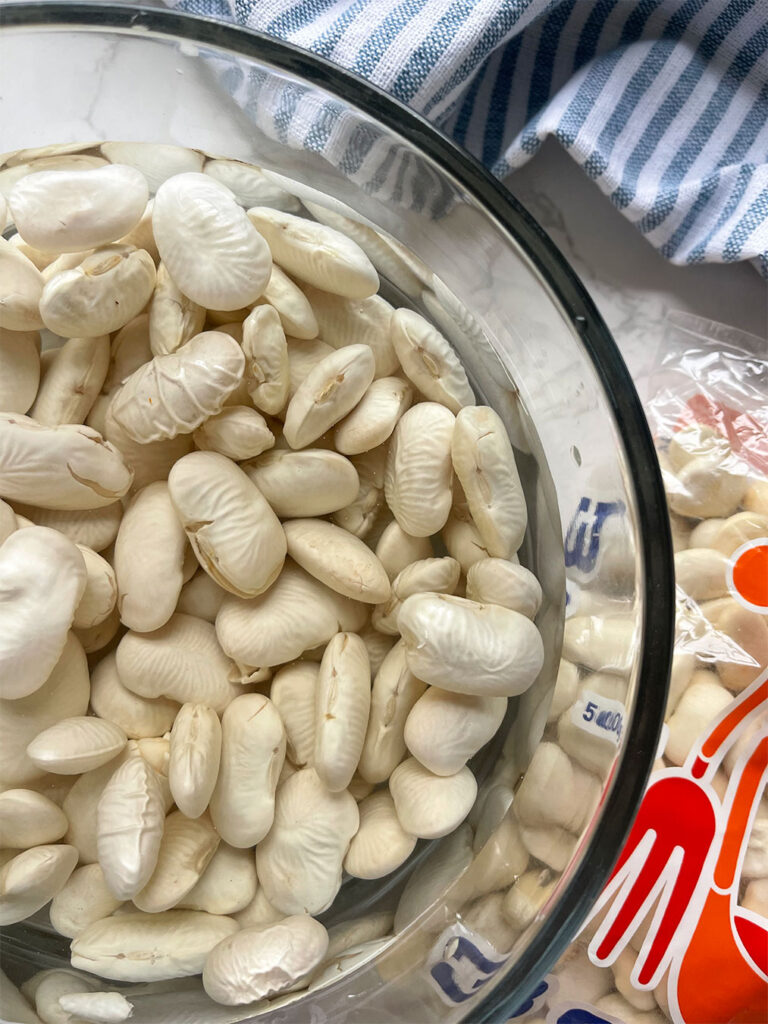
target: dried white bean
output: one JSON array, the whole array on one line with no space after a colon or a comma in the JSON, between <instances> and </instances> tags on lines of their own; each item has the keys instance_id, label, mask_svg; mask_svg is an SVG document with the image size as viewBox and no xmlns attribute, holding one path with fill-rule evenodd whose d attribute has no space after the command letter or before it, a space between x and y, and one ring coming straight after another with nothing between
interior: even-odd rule
<instances>
[{"instance_id":1,"label":"dried white bean","mask_svg":"<svg viewBox=\"0 0 768 1024\"><path fill-rule=\"evenodd\" d=\"M63 534L79 546L83 546L97 552L102 552L112 544L116 538L123 511L122 504L118 501L97 509L71 510L43 509L16 502L15 506L20 513L36 525L52 528Z\"/></svg>"},{"instance_id":2,"label":"dried white bean","mask_svg":"<svg viewBox=\"0 0 768 1024\"><path fill-rule=\"evenodd\" d=\"M0 869L0 925L7 925L21 921L37 912L59 892L76 866L78 857L77 850L71 846L60 844L56 845L41 845L21 852Z\"/></svg>"},{"instance_id":3,"label":"dried white bean","mask_svg":"<svg viewBox=\"0 0 768 1024\"><path fill-rule=\"evenodd\" d=\"M43 251L60 253L81 251L113 242L136 226L148 201L148 186L142 175L132 168L122 165L107 165L89 170L41 171L27 176L15 186L9 198L9 207L18 231L29 244Z\"/></svg>"},{"instance_id":4,"label":"dried white bean","mask_svg":"<svg viewBox=\"0 0 768 1024\"><path fill-rule=\"evenodd\" d=\"M279 517L311 517L325 515L347 505L355 499L360 486L358 474L353 464L339 453L318 449L306 449L299 451L282 450L269 452L243 468L269 502Z\"/></svg>"},{"instance_id":5,"label":"dried white bean","mask_svg":"<svg viewBox=\"0 0 768 1024\"><path fill-rule=\"evenodd\" d=\"M278 519L257 487L241 469L224 456L214 452L194 452L180 459L171 470L168 485L172 501L200 564L219 585L230 592L244 598L256 597L272 585L282 569L286 552L286 538Z\"/></svg>"},{"instance_id":6,"label":"dried white bean","mask_svg":"<svg viewBox=\"0 0 768 1024\"><path fill-rule=\"evenodd\" d=\"M768 513L761 513L749 510L738 513L725 520L715 534L711 545L728 557L732 556L736 550L749 541L761 538L768 537Z\"/></svg>"},{"instance_id":7,"label":"dried white bean","mask_svg":"<svg viewBox=\"0 0 768 1024\"><path fill-rule=\"evenodd\" d=\"M285 334L277 311L270 305L257 305L244 321L242 345L246 360L245 379L251 400L258 409L273 415L279 413L285 406L288 399L290 382L288 349Z\"/></svg>"},{"instance_id":8,"label":"dried white bean","mask_svg":"<svg viewBox=\"0 0 768 1024\"><path fill-rule=\"evenodd\" d=\"M78 544L77 546L83 558L87 574L84 592L76 608L73 621L73 628L86 629L97 625L105 620L116 606L117 588L114 571L108 561L90 548Z\"/></svg>"},{"instance_id":9,"label":"dried white bean","mask_svg":"<svg viewBox=\"0 0 768 1024\"><path fill-rule=\"evenodd\" d=\"M578 833L588 820L600 796L600 783L598 779L571 762L567 754L554 743L542 741L536 749L530 764L517 791L514 807L517 819L527 826L536 826L556 825Z\"/></svg>"},{"instance_id":10,"label":"dried white bean","mask_svg":"<svg viewBox=\"0 0 768 1024\"><path fill-rule=\"evenodd\" d=\"M128 632L117 647L116 660L118 674L124 686L143 697L166 697L181 703L190 702L208 704L220 713L240 691L230 680L231 664L219 646L213 625L191 616L175 613L164 626L150 633Z\"/></svg>"},{"instance_id":11,"label":"dried white bean","mask_svg":"<svg viewBox=\"0 0 768 1024\"><path fill-rule=\"evenodd\" d=\"M185 147L154 143L128 142L108 142L102 144L100 148L102 153L111 163L127 165L142 173L150 190L154 193L162 182L177 174L202 170L204 157L200 153Z\"/></svg>"},{"instance_id":12,"label":"dried white bean","mask_svg":"<svg viewBox=\"0 0 768 1024\"><path fill-rule=\"evenodd\" d=\"M331 792L338 792L347 788L357 767L366 733L371 697L370 665L366 648L362 640L355 634L342 632L335 635L326 647L320 667L315 690L315 744L312 764L320 779Z\"/></svg>"},{"instance_id":13,"label":"dried white bean","mask_svg":"<svg viewBox=\"0 0 768 1024\"><path fill-rule=\"evenodd\" d=\"M216 635L225 653L241 666L270 667L293 660L306 651L326 642L339 630L356 631L363 625L367 614L365 605L346 598L327 587L289 560L277 580L267 592L250 601L230 595L226 598L216 619Z\"/></svg>"},{"instance_id":14,"label":"dried white bean","mask_svg":"<svg viewBox=\"0 0 768 1024\"><path fill-rule=\"evenodd\" d=\"M142 444L176 437L180 433L190 433L208 418L221 410L226 399L240 383L244 372L245 358L239 344L225 333L209 331L198 335L175 352L164 356L157 356L130 376L112 402L109 415L133 440Z\"/></svg>"},{"instance_id":15,"label":"dried white bean","mask_svg":"<svg viewBox=\"0 0 768 1024\"><path fill-rule=\"evenodd\" d=\"M290 214L263 207L253 207L248 210L248 218L266 240L274 260L288 273L302 281L327 291L350 298L363 298L375 294L379 285L378 274L368 258L355 242L333 229Z\"/></svg>"},{"instance_id":16,"label":"dried white bean","mask_svg":"<svg viewBox=\"0 0 768 1024\"><path fill-rule=\"evenodd\" d=\"M118 590L118 603L121 619L130 629L147 632L159 629L169 620L175 609L182 587L183 565L187 545L185 533L174 508L167 483L158 481L150 484L136 494L125 511L116 539L113 560Z\"/></svg>"},{"instance_id":17,"label":"dried white bean","mask_svg":"<svg viewBox=\"0 0 768 1024\"><path fill-rule=\"evenodd\" d=\"M200 450L217 452L235 461L239 461L256 457L274 445L275 439L264 418L255 409L240 405L226 407L219 413L208 419L193 434L194 443Z\"/></svg>"},{"instance_id":18,"label":"dried white bean","mask_svg":"<svg viewBox=\"0 0 768 1024\"><path fill-rule=\"evenodd\" d=\"M451 510L442 531L442 539L449 554L457 560L461 566L463 573L467 574L472 566L485 559L489 558L490 554L466 506L454 505Z\"/></svg>"},{"instance_id":19,"label":"dried white bean","mask_svg":"<svg viewBox=\"0 0 768 1024\"><path fill-rule=\"evenodd\" d=\"M450 453L455 417L443 406L433 402L425 402L412 407L400 419L394 432L388 453L384 485L387 502L402 529L413 536L428 536L437 532L444 526L452 503L452 469Z\"/></svg>"},{"instance_id":20,"label":"dried white bean","mask_svg":"<svg viewBox=\"0 0 768 1024\"><path fill-rule=\"evenodd\" d=\"M107 886L101 866L96 862L76 868L64 886L53 899L50 908L51 925L61 934L73 939L96 921L109 916L123 904L111 892Z\"/></svg>"},{"instance_id":21,"label":"dried white bean","mask_svg":"<svg viewBox=\"0 0 768 1024\"><path fill-rule=\"evenodd\" d=\"M230 918L193 911L176 910L155 914L131 913L98 921L86 928L72 943L72 966L118 981L142 982L184 977L201 973L207 955L222 939L238 930L237 923ZM152 957L147 957L147 949L152 949Z\"/></svg>"},{"instance_id":22,"label":"dried white bean","mask_svg":"<svg viewBox=\"0 0 768 1024\"><path fill-rule=\"evenodd\" d=\"M8 330L0 326L0 411L20 413L25 413L30 409L37 393L40 375L39 336L35 331Z\"/></svg>"},{"instance_id":23,"label":"dried white bean","mask_svg":"<svg viewBox=\"0 0 768 1024\"><path fill-rule=\"evenodd\" d=\"M292 448L303 448L310 444L350 412L360 400L373 379L374 369L374 360L370 349L363 345L350 345L325 357L308 373L289 402L284 425L284 436Z\"/></svg>"},{"instance_id":24,"label":"dried white bean","mask_svg":"<svg viewBox=\"0 0 768 1024\"><path fill-rule=\"evenodd\" d=\"M12 331L35 331L43 327L43 321L39 308L44 282L41 273L31 260L4 238L0 238L0 328Z\"/></svg>"},{"instance_id":25,"label":"dried white bean","mask_svg":"<svg viewBox=\"0 0 768 1024\"><path fill-rule=\"evenodd\" d=\"M373 604L386 600L390 592L390 584L383 567L369 547L356 537L336 526L319 519L297 519L283 523L288 547L288 554L304 569L333 590L347 597Z\"/></svg>"},{"instance_id":26,"label":"dried white bean","mask_svg":"<svg viewBox=\"0 0 768 1024\"><path fill-rule=\"evenodd\" d=\"M176 610L180 612L200 618L213 623L227 593L224 589L218 586L204 570L200 569L182 588Z\"/></svg>"},{"instance_id":27,"label":"dried white bean","mask_svg":"<svg viewBox=\"0 0 768 1024\"><path fill-rule=\"evenodd\" d=\"M40 314L46 327L54 333L64 337L105 335L123 327L143 310L151 295L155 284L156 274L154 263L146 251L122 244L114 244L97 249L74 268L57 273L46 282L40 301Z\"/></svg>"},{"instance_id":28,"label":"dried white bean","mask_svg":"<svg viewBox=\"0 0 768 1024\"><path fill-rule=\"evenodd\" d=\"M82 992L65 994L59 998L60 1007L66 1012L72 1014L74 1018L95 1024L117 1024L128 1019L133 1014L133 1005L124 996L117 992Z\"/></svg>"},{"instance_id":29,"label":"dried white bean","mask_svg":"<svg viewBox=\"0 0 768 1024\"><path fill-rule=\"evenodd\" d=\"M71 632L66 638L62 653L44 684L28 697L0 701L0 779L4 785L16 786L28 783L44 774L27 756L26 747L38 733L64 718L85 714L88 704L89 688L87 664L83 648Z\"/></svg>"},{"instance_id":30,"label":"dried white bean","mask_svg":"<svg viewBox=\"0 0 768 1024\"><path fill-rule=\"evenodd\" d=\"M157 913L174 908L199 880L214 854L220 841L208 815L203 815L194 819L188 818L180 811L173 811L166 819L154 871L142 889L133 896L133 903L139 910L150 913Z\"/></svg>"},{"instance_id":31,"label":"dried white bean","mask_svg":"<svg viewBox=\"0 0 768 1024\"><path fill-rule=\"evenodd\" d=\"M344 454L358 454L369 450L387 441L402 416L412 403L413 391L409 384L397 377L383 377L373 381L354 410L345 417L335 428L334 439L337 449Z\"/></svg>"},{"instance_id":32,"label":"dried white bean","mask_svg":"<svg viewBox=\"0 0 768 1024\"><path fill-rule=\"evenodd\" d=\"M41 793L27 789L8 789L0 794L0 847L21 850L40 845L53 843L62 838L67 831L68 823L65 813L50 799Z\"/></svg>"},{"instance_id":33,"label":"dried white bean","mask_svg":"<svg viewBox=\"0 0 768 1024\"><path fill-rule=\"evenodd\" d=\"M405 373L419 391L430 401L446 406L456 415L463 407L475 405L475 399L465 371L447 340L438 332L434 326L418 314L408 309L397 309L392 320L392 340L396 353Z\"/></svg>"},{"instance_id":34,"label":"dried white bean","mask_svg":"<svg viewBox=\"0 0 768 1024\"><path fill-rule=\"evenodd\" d=\"M79 992L90 992L98 984L97 979L86 976L70 969L44 971L30 978L23 987L26 995L34 1004L40 1019L45 1024L70 1024L72 1017L59 1006L59 998L63 995Z\"/></svg>"},{"instance_id":35,"label":"dried white bean","mask_svg":"<svg viewBox=\"0 0 768 1024\"><path fill-rule=\"evenodd\" d=\"M241 1005L293 988L300 984L323 959L328 945L328 935L323 925L306 915L288 917L279 922L264 928L247 928L224 940L208 955L203 972L203 984L208 995L217 1002L227 1005Z\"/></svg>"},{"instance_id":36,"label":"dried white bean","mask_svg":"<svg viewBox=\"0 0 768 1024\"><path fill-rule=\"evenodd\" d=\"M477 696L452 693L431 686L415 704L406 720L404 738L410 753L432 773L443 776L455 774L495 735L505 715L507 704L507 697Z\"/></svg>"},{"instance_id":37,"label":"dried white bean","mask_svg":"<svg viewBox=\"0 0 768 1024\"><path fill-rule=\"evenodd\" d=\"M426 690L426 685L412 673L406 662L405 646L400 640L385 657L373 683L368 727L358 769L362 777L370 783L382 782L388 778L406 753L404 729L407 718L413 706Z\"/></svg>"},{"instance_id":38,"label":"dried white bean","mask_svg":"<svg viewBox=\"0 0 768 1024\"><path fill-rule=\"evenodd\" d=\"M82 554L70 540L47 528L33 526L15 532L5 541L0 552L0 577L4 583L0 595L0 698L9 699L28 697L43 685L61 656L77 608L86 586L87 574Z\"/></svg>"},{"instance_id":39,"label":"dried white bean","mask_svg":"<svg viewBox=\"0 0 768 1024\"><path fill-rule=\"evenodd\" d=\"M726 579L728 560L721 551L706 547L698 547L676 553L675 558L675 582L689 597L696 601L708 600L725 596L728 592L728 585Z\"/></svg>"},{"instance_id":40,"label":"dried white bean","mask_svg":"<svg viewBox=\"0 0 768 1024\"><path fill-rule=\"evenodd\" d=\"M598 616L574 616L566 620L563 641L563 656L569 660L592 670L626 675L632 667L637 643L637 624L631 616L624 615L611 618L602 618Z\"/></svg>"},{"instance_id":41,"label":"dried white bean","mask_svg":"<svg viewBox=\"0 0 768 1024\"><path fill-rule=\"evenodd\" d=\"M256 894L257 879L254 855L252 849L237 849L222 841L197 883L177 904L179 909L202 910L212 914L231 915L244 910L251 902Z\"/></svg>"},{"instance_id":42,"label":"dried white bean","mask_svg":"<svg viewBox=\"0 0 768 1024\"><path fill-rule=\"evenodd\" d=\"M107 783L99 800L97 810L97 836L98 856L108 888L118 898L126 900L133 898L149 880L155 868L162 839L165 815L164 799L159 779L153 768L142 757L130 757L114 773Z\"/></svg>"},{"instance_id":43,"label":"dried white bean","mask_svg":"<svg viewBox=\"0 0 768 1024\"><path fill-rule=\"evenodd\" d=\"M526 690L538 675L543 663L543 646L540 634L534 624L523 615L497 605L483 605L454 596L437 594L417 594L408 598L399 610L398 623L404 641L408 665L422 680L453 692L493 696L513 696Z\"/></svg>"},{"instance_id":44,"label":"dried white bean","mask_svg":"<svg viewBox=\"0 0 768 1024\"><path fill-rule=\"evenodd\" d=\"M369 879L380 878L392 872L408 858L416 845L416 837L404 830L397 815L392 797L386 789L371 794L359 803L360 826L351 843L344 861L344 870L354 877Z\"/></svg>"},{"instance_id":45,"label":"dried white bean","mask_svg":"<svg viewBox=\"0 0 768 1024\"><path fill-rule=\"evenodd\" d=\"M153 212L153 231L160 255L174 281L185 295L203 307L220 310L234 310L254 303L264 291L271 269L270 249L227 187L204 174L191 172L175 176L162 184L156 194Z\"/></svg>"},{"instance_id":46,"label":"dried white bean","mask_svg":"<svg viewBox=\"0 0 768 1024\"><path fill-rule=\"evenodd\" d=\"M315 712L316 696L319 668L310 662L298 662L282 668L276 672L271 684L270 697L282 719L285 728L287 741L286 753L289 760L298 768L302 768L312 762L315 743Z\"/></svg>"},{"instance_id":47,"label":"dried white bean","mask_svg":"<svg viewBox=\"0 0 768 1024\"><path fill-rule=\"evenodd\" d=\"M431 544L429 539L425 537L413 537L405 532L396 520L386 526L376 545L375 552L385 569L391 581L411 563L432 557L433 553Z\"/></svg>"},{"instance_id":48,"label":"dried white bean","mask_svg":"<svg viewBox=\"0 0 768 1024\"><path fill-rule=\"evenodd\" d=\"M179 809L190 818L198 818L208 806L218 777L222 745L222 727L216 712L205 705L187 703L180 708L171 730L168 775L171 793Z\"/></svg>"},{"instance_id":49,"label":"dried white bean","mask_svg":"<svg viewBox=\"0 0 768 1024\"><path fill-rule=\"evenodd\" d=\"M260 301L267 301L278 313L283 330L289 336L300 339L311 339L317 337L319 330L318 323L309 301L302 291L277 264L273 264L269 280Z\"/></svg>"},{"instance_id":50,"label":"dried white bean","mask_svg":"<svg viewBox=\"0 0 768 1024\"><path fill-rule=\"evenodd\" d=\"M222 739L220 768L210 804L210 810L215 826L225 841L238 848L254 846L262 840L270 830L275 812L275 791L285 755L286 743L285 731L279 714L270 700L259 694L245 694L235 699L225 711L222 721Z\"/></svg>"},{"instance_id":51,"label":"dried white bean","mask_svg":"<svg viewBox=\"0 0 768 1024\"><path fill-rule=\"evenodd\" d=\"M459 563L450 557L428 558L413 562L401 571L392 582L392 593L389 601L376 606L372 619L373 625L378 629L391 635L399 635L397 617L403 601L413 594L427 592L452 594L458 585L461 571Z\"/></svg>"},{"instance_id":52,"label":"dried white bean","mask_svg":"<svg viewBox=\"0 0 768 1024\"><path fill-rule=\"evenodd\" d=\"M464 766L455 774L447 776L438 776L429 771L414 758L409 758L397 767L390 778L390 789L399 821L405 831L420 838L438 838L446 835L458 827L470 811L477 793L477 784L471 771Z\"/></svg>"},{"instance_id":53,"label":"dried white bean","mask_svg":"<svg viewBox=\"0 0 768 1024\"><path fill-rule=\"evenodd\" d=\"M747 489L748 479L745 472L738 466L731 467L728 461L724 462L718 453L695 457L685 464L675 479L671 474L665 474L665 485L668 491L668 502L671 509L680 515L702 518L731 516L735 513Z\"/></svg>"},{"instance_id":54,"label":"dried white bean","mask_svg":"<svg viewBox=\"0 0 768 1024\"><path fill-rule=\"evenodd\" d=\"M336 349L353 344L364 344L369 346L374 354L376 378L391 376L401 368L391 340L393 307L379 295L372 295L363 299L348 299L307 285L304 290L316 316L321 336L326 343Z\"/></svg>"},{"instance_id":55,"label":"dried white bean","mask_svg":"<svg viewBox=\"0 0 768 1024\"><path fill-rule=\"evenodd\" d=\"M231 189L240 205L246 208L262 205L288 211L296 211L300 206L295 197L273 182L271 176L255 166L228 159L208 159L203 167L204 172Z\"/></svg>"},{"instance_id":56,"label":"dried white bean","mask_svg":"<svg viewBox=\"0 0 768 1024\"><path fill-rule=\"evenodd\" d=\"M410 876L400 898L394 917L394 932L398 934L425 911L430 905L443 898L445 891L466 869L473 859L471 827L466 823L461 825L443 842L435 845ZM430 924L439 920L445 922L438 927L442 927L455 917L444 902L439 913L428 918Z\"/></svg>"},{"instance_id":57,"label":"dried white bean","mask_svg":"<svg viewBox=\"0 0 768 1024\"><path fill-rule=\"evenodd\" d=\"M127 738L121 729L114 723L93 717L79 716L64 719L41 732L27 747L27 754L34 764L45 771L61 774L80 774L97 768L113 759L124 748Z\"/></svg>"},{"instance_id":58,"label":"dried white bean","mask_svg":"<svg viewBox=\"0 0 768 1024\"><path fill-rule=\"evenodd\" d=\"M287 914L306 913L317 915L330 906L341 885L342 863L350 842L359 827L359 812L354 798L347 792L329 793L312 768L305 768L297 772L281 784L277 792L273 827L256 849L257 875L269 902L277 909Z\"/></svg>"},{"instance_id":59,"label":"dried white bean","mask_svg":"<svg viewBox=\"0 0 768 1024\"><path fill-rule=\"evenodd\" d=\"M696 740L717 715L731 702L732 698L728 691L719 684L707 682L697 682L690 685L679 700L677 707L668 724L669 734L664 754L674 765L682 765Z\"/></svg>"},{"instance_id":60,"label":"dried white bean","mask_svg":"<svg viewBox=\"0 0 768 1024\"><path fill-rule=\"evenodd\" d=\"M206 314L206 310L183 294L171 277L165 264L162 262L158 265L155 288L149 304L148 325L150 346L152 355L159 356L174 352L203 330Z\"/></svg>"}]
</instances>

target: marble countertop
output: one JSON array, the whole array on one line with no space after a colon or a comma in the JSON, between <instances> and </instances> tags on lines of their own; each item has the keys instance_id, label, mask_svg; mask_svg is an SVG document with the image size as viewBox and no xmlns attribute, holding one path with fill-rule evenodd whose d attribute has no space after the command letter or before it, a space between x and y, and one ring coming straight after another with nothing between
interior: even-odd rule
<instances>
[{"instance_id":1,"label":"marble countertop","mask_svg":"<svg viewBox=\"0 0 768 1024\"><path fill-rule=\"evenodd\" d=\"M755 353L768 357L768 284L750 263L677 267L664 260L612 204L558 143L550 139L534 158L507 178L505 185L526 206L561 249L583 281L610 328L644 399L643 380L657 363L664 348L667 329L665 318L670 311L680 310L723 323L754 336L746 341Z\"/></svg>"}]
</instances>

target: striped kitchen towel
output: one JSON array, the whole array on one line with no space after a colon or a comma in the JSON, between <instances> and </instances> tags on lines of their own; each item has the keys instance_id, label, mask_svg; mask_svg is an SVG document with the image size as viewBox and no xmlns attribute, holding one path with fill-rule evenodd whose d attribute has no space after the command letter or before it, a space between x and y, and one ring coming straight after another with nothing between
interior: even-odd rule
<instances>
[{"instance_id":1,"label":"striped kitchen towel","mask_svg":"<svg viewBox=\"0 0 768 1024\"><path fill-rule=\"evenodd\" d=\"M365 77L423 114L503 178L534 154L548 135L554 135L624 214L664 256L676 263L723 262L753 259L768 277L768 0L167 0L168 5L191 13L221 18L274 35L317 53ZM299 124L300 131L317 135L316 125Z\"/></svg>"}]
</instances>

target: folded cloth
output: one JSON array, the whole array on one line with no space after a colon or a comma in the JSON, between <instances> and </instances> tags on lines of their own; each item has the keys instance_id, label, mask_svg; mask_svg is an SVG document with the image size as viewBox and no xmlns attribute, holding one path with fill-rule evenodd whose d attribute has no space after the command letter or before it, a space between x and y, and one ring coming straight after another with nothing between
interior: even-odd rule
<instances>
[{"instance_id":1,"label":"folded cloth","mask_svg":"<svg viewBox=\"0 0 768 1024\"><path fill-rule=\"evenodd\" d=\"M167 0L169 6L261 30L321 55L370 80L422 114L483 161L501 179L533 155L548 135L555 136L623 213L663 255L676 264L753 259L768 278L768 0Z\"/></svg>"}]
</instances>

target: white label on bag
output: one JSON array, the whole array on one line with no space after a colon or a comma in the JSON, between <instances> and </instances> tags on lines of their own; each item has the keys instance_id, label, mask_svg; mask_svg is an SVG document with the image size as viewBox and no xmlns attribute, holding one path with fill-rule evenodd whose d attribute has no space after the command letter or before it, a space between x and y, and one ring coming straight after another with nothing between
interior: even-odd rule
<instances>
[{"instance_id":1,"label":"white label on bag","mask_svg":"<svg viewBox=\"0 0 768 1024\"><path fill-rule=\"evenodd\" d=\"M622 736L626 711L623 703L605 697L584 688L571 710L571 720L574 725L595 736L609 741L618 746Z\"/></svg>"}]
</instances>

